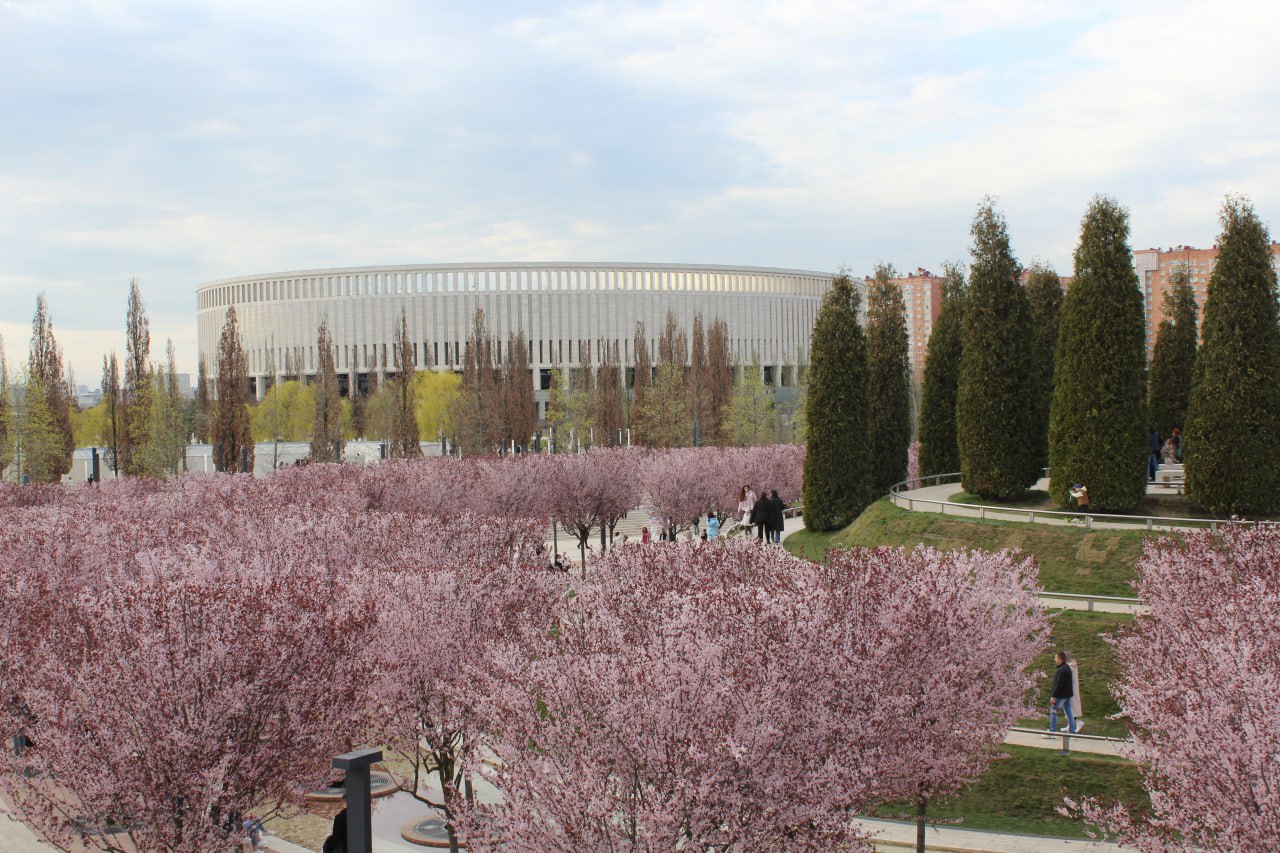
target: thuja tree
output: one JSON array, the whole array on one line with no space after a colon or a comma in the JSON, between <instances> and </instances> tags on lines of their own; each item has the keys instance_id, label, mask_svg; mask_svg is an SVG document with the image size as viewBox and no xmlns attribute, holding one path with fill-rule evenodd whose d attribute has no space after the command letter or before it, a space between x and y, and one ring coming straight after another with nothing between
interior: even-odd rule
<instances>
[{"instance_id":1,"label":"thuja tree","mask_svg":"<svg viewBox=\"0 0 1280 853\"><path fill-rule=\"evenodd\" d=\"M326 319L322 319L318 332L317 347L317 366L314 415L312 423L310 451L312 461L323 462L341 462L345 443L342 425L342 413L338 379L335 363L333 342Z\"/></svg>"},{"instance_id":2,"label":"thuja tree","mask_svg":"<svg viewBox=\"0 0 1280 853\"><path fill-rule=\"evenodd\" d=\"M254 461L254 447L247 401L247 362L240 338L235 310L233 306L228 309L218 348L216 389L217 397L211 431L215 470L222 472L252 472Z\"/></svg>"},{"instance_id":3,"label":"thuja tree","mask_svg":"<svg viewBox=\"0 0 1280 853\"><path fill-rule=\"evenodd\" d=\"M1193 504L1216 513L1266 513L1280 507L1280 326L1277 321L1276 275L1271 263L1268 232L1246 199L1229 197L1222 210L1218 258L1210 280L1204 318L1203 343L1197 355L1185 434L1184 456L1188 496Z\"/></svg>"},{"instance_id":4,"label":"thuja tree","mask_svg":"<svg viewBox=\"0 0 1280 853\"><path fill-rule=\"evenodd\" d=\"M947 264L944 269L942 285L942 306L929 340L922 392L919 432L919 473L925 476L960 471L960 459L956 433L956 402L962 347L963 305L966 286L962 269L958 264Z\"/></svg>"},{"instance_id":5,"label":"thuja tree","mask_svg":"<svg viewBox=\"0 0 1280 853\"><path fill-rule=\"evenodd\" d=\"M1060 278L1051 266L1036 262L1031 268L1026 286L1031 315L1032 345L1033 393L1031 402L1036 412L1037 467L1048 466L1048 439L1050 406L1054 387L1054 364L1058 339L1059 317L1063 296L1063 291Z\"/></svg>"},{"instance_id":6,"label":"thuja tree","mask_svg":"<svg viewBox=\"0 0 1280 853\"><path fill-rule=\"evenodd\" d=\"M1198 309L1187 266L1180 264L1174 268L1170 277L1171 288L1165 293L1163 309L1164 317L1158 326L1149 373L1148 411L1150 424L1166 437L1176 428L1185 427L1198 343L1197 319Z\"/></svg>"},{"instance_id":7,"label":"thuja tree","mask_svg":"<svg viewBox=\"0 0 1280 853\"><path fill-rule=\"evenodd\" d=\"M878 265L868 293L867 328L868 376L868 423L870 483L873 495L880 495L905 477L908 451L912 433L910 379L905 301L900 287L893 283L896 273L891 265Z\"/></svg>"},{"instance_id":8,"label":"thuja tree","mask_svg":"<svg viewBox=\"0 0 1280 853\"><path fill-rule=\"evenodd\" d=\"M1218 534L1200 533L1178 540L1149 541L1138 565L1138 593L1151 609L1137 618L1135 628L1110 638L1121 673L1114 691L1124 716L1134 722L1135 754L1151 804L1150 813L1132 814L1122 807L1103 808L1097 801L1085 804L1085 817L1116 832L1123 843L1145 851L1200 850L1265 851L1280 849L1280 790L1275 783L1280 731L1274 724L1276 683L1280 680L1280 647L1275 629L1280 617L1280 539L1275 530L1233 528Z\"/></svg>"},{"instance_id":9,"label":"thuja tree","mask_svg":"<svg viewBox=\"0 0 1280 853\"><path fill-rule=\"evenodd\" d=\"M836 276L821 305L811 334L810 361L806 407L807 449L804 466L805 524L811 530L835 530L851 523L868 503L869 485L867 352L865 336L859 318L860 294L853 280L843 271Z\"/></svg>"},{"instance_id":10,"label":"thuja tree","mask_svg":"<svg viewBox=\"0 0 1280 853\"><path fill-rule=\"evenodd\" d=\"M1145 399L1145 327L1142 298L1128 243L1129 225L1127 210L1107 196L1094 197L1082 222L1080 241L1075 253L1075 278L1063 301L1056 354L1049 440L1052 497L1066 507L1072 483L1081 482L1088 488L1091 506L1105 510L1125 510L1136 506L1145 496L1146 431L1144 421Z\"/></svg>"},{"instance_id":11,"label":"thuja tree","mask_svg":"<svg viewBox=\"0 0 1280 853\"><path fill-rule=\"evenodd\" d=\"M980 205L972 223L972 261L964 309L961 362L956 405L957 442L960 454L963 487L967 491L987 498L1006 499L1022 495L1038 478L1034 412L1029 403L1032 397L1030 310L1025 290L1018 282L1019 266L1011 251L1006 223L989 198Z\"/></svg>"}]
</instances>

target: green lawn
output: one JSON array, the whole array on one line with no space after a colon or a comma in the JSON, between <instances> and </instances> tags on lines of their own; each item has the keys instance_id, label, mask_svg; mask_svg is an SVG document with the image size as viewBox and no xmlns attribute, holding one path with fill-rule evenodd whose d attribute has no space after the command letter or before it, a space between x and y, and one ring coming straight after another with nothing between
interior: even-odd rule
<instances>
[{"instance_id":1,"label":"green lawn","mask_svg":"<svg viewBox=\"0 0 1280 853\"><path fill-rule=\"evenodd\" d=\"M1033 667L1046 673L1039 689L1036 706L1045 710L1036 717L1022 721L1023 725L1039 728L1047 727L1049 696L1054 668L1053 653L1059 649L1072 653L1077 659L1080 671L1083 714L1086 721L1085 733L1125 738L1128 733L1125 721L1106 719L1120 711L1108 688L1119 676L1111 650L1101 635L1115 633L1133 625L1133 617L1121 614L1107 614L1078 611L1062 611L1051 618L1052 647L1033 662Z\"/></svg>"},{"instance_id":2,"label":"green lawn","mask_svg":"<svg viewBox=\"0 0 1280 853\"><path fill-rule=\"evenodd\" d=\"M1007 501L996 501L961 491L949 496L947 500L953 503L983 505L994 505L1003 507L1054 510L1059 509L1051 500L1047 491L1043 490L1029 490L1023 498Z\"/></svg>"},{"instance_id":3,"label":"green lawn","mask_svg":"<svg viewBox=\"0 0 1280 853\"><path fill-rule=\"evenodd\" d=\"M927 812L931 818L949 820L963 818L962 827L995 831L1085 838L1086 826L1080 821L1056 813L1066 795L1076 799L1095 796L1105 803L1122 802L1143 810L1150 803L1141 787L1138 769L1129 762L1109 757L1075 754L1065 756L1055 750L1005 746L998 751L1007 757L994 761L988 772L967 789L949 800L930 805ZM874 810L876 816L909 819L914 815L911 804L891 803Z\"/></svg>"},{"instance_id":4,"label":"green lawn","mask_svg":"<svg viewBox=\"0 0 1280 853\"><path fill-rule=\"evenodd\" d=\"M1146 533L1142 531L1086 530L1082 528L972 519L899 509L886 498L871 505L847 528L831 533L814 533L803 529L787 537L784 544L790 552L821 561L828 548L846 546L913 546L922 544L945 550L960 549L997 550L1014 547L1037 556L1042 587L1050 591L1127 596L1134 595L1130 584Z\"/></svg>"}]
</instances>

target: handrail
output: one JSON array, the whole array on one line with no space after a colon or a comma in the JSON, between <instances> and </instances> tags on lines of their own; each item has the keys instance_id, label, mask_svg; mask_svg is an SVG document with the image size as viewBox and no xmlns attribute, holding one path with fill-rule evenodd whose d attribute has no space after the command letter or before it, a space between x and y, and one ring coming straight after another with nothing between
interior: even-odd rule
<instances>
[{"instance_id":1,"label":"handrail","mask_svg":"<svg viewBox=\"0 0 1280 853\"><path fill-rule=\"evenodd\" d=\"M954 507L958 510L977 510L979 519L985 520L993 512L999 520L1024 520L1028 523L1037 523L1037 517L1075 519L1082 520L1086 528L1091 530L1095 519L1104 523L1124 523L1133 522L1133 526L1143 525L1147 531L1199 529L1207 526L1210 531L1216 533L1220 525L1250 524L1256 526L1277 525L1274 521L1252 521L1241 519L1214 519L1069 512L1058 510L1030 509L993 505L960 503L929 498L910 497L903 493L923 488L926 482L939 486L947 482L959 482L962 476L960 471L900 481L889 488L889 496L894 505L915 512L916 504L939 506L939 514L947 515L947 507ZM1049 476L1049 469L1044 468L1044 476Z\"/></svg>"}]
</instances>

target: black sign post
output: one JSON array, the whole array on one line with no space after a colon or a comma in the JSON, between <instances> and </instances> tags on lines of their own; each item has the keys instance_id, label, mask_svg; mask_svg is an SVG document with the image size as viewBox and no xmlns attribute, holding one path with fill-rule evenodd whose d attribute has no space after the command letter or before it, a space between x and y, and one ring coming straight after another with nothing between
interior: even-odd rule
<instances>
[{"instance_id":1,"label":"black sign post","mask_svg":"<svg viewBox=\"0 0 1280 853\"><path fill-rule=\"evenodd\" d=\"M374 749L363 749L337 756L332 761L332 767L345 770L345 796L347 803L347 853L372 853L371 804L371 789L370 766L383 759L382 751Z\"/></svg>"}]
</instances>

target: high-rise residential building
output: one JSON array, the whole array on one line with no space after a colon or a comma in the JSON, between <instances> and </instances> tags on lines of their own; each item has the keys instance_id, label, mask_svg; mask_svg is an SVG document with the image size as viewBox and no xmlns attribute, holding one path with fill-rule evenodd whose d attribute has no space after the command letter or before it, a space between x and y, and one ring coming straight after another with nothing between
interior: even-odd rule
<instances>
[{"instance_id":1,"label":"high-rise residential building","mask_svg":"<svg viewBox=\"0 0 1280 853\"><path fill-rule=\"evenodd\" d=\"M1188 246L1176 246L1168 249L1152 248L1133 251L1133 258L1144 300L1144 313L1146 320L1146 343L1149 358L1153 349L1159 324L1164 318L1164 297L1170 286L1173 270L1184 265L1190 273L1191 283L1199 310L1199 319L1202 325L1204 308L1208 293L1208 283L1218 255L1218 247L1203 249ZM1271 247L1272 266L1280 275L1280 243L1272 242Z\"/></svg>"},{"instance_id":2,"label":"high-rise residential building","mask_svg":"<svg viewBox=\"0 0 1280 853\"><path fill-rule=\"evenodd\" d=\"M927 358L928 341L942 305L942 278L923 268L918 268L911 275L895 278L890 281L902 289L905 303L908 338L908 352L914 381L918 384L922 383L925 363ZM864 280L868 286L875 280L868 276Z\"/></svg>"}]
</instances>

